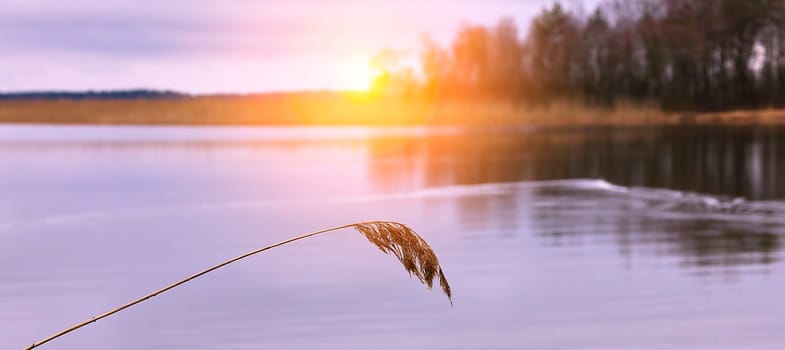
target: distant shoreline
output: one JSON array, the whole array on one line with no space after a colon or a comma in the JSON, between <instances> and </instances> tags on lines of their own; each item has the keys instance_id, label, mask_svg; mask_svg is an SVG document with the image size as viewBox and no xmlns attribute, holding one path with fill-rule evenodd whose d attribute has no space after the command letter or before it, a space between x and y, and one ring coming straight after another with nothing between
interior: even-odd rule
<instances>
[{"instance_id":1,"label":"distant shoreline","mask_svg":"<svg viewBox=\"0 0 785 350\"><path fill-rule=\"evenodd\" d=\"M764 125L785 125L785 109L768 109L715 112L665 112L656 107L630 103L620 103L614 108L591 107L568 101L554 102L547 106L529 107L510 102L481 100L465 101L434 101L421 98L391 97L360 93L320 92L280 93L237 95L187 95L169 91L130 90L113 92L0 94L0 123L9 124L148 125L164 125L291 126L300 125L317 126L340 125L373 126L437 125L478 126L566 126L716 124L729 125L751 124Z\"/></svg>"},{"instance_id":2,"label":"distant shoreline","mask_svg":"<svg viewBox=\"0 0 785 350\"><path fill-rule=\"evenodd\" d=\"M11 101L32 100L39 101L62 100L101 100L124 99L152 99L189 97L191 95L175 91L165 90L139 89L130 89L126 90L97 90L75 91L24 91L0 93L0 101Z\"/></svg>"}]
</instances>

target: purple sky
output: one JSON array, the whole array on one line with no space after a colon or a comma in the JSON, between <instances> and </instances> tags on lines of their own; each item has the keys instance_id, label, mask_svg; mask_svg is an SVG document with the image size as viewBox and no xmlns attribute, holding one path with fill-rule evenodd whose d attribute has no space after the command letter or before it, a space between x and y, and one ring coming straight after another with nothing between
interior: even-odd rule
<instances>
[{"instance_id":1,"label":"purple sky","mask_svg":"<svg viewBox=\"0 0 785 350\"><path fill-rule=\"evenodd\" d=\"M382 49L415 50L422 34L428 34L441 42L448 42L462 21L491 25L503 16L514 16L523 32L530 19L553 0L400 0L377 1L343 0L331 1L263 0L136 0L4 0L0 10L0 91L61 89L66 90L139 88L172 89L193 93L244 92L309 89L341 89L352 83L346 78ZM587 9L599 0L583 0Z\"/></svg>"}]
</instances>

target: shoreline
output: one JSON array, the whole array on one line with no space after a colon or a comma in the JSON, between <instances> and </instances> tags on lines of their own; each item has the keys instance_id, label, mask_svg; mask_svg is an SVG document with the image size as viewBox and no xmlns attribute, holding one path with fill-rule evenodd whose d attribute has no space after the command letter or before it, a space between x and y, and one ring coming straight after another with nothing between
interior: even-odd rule
<instances>
[{"instance_id":1,"label":"shoreline","mask_svg":"<svg viewBox=\"0 0 785 350\"><path fill-rule=\"evenodd\" d=\"M425 99L386 97L358 94L283 94L266 96L198 97L167 99L135 99L113 100L100 99L12 100L0 101L0 125L42 125L193 126L424 126L509 127L614 126L719 125L785 125L785 109L756 109L719 112L666 112L656 107L633 103L619 103L613 108L592 107L569 101L554 102L546 106L528 107L513 103L494 101L429 101Z\"/></svg>"}]
</instances>

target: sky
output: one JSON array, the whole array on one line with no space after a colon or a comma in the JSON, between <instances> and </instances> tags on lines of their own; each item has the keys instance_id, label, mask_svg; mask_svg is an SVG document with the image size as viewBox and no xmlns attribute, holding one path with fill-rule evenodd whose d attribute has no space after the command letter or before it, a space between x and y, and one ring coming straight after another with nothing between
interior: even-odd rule
<instances>
[{"instance_id":1,"label":"sky","mask_svg":"<svg viewBox=\"0 0 785 350\"><path fill-rule=\"evenodd\" d=\"M334 0L134 0L0 0L0 92L43 90L101 90L143 88L175 90L190 93L236 93L357 88L370 75L369 60L384 48L415 53L424 33L444 44L448 43L462 23L492 25L505 16L514 17L524 34L530 19L553 0ZM582 6L590 9L598 0L584 0ZM580 0L564 1L581 5Z\"/></svg>"}]
</instances>

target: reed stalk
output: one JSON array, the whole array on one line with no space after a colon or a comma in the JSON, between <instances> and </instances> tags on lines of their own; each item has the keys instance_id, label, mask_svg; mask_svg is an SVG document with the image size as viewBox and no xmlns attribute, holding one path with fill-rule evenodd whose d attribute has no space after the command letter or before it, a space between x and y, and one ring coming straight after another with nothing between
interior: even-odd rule
<instances>
[{"instance_id":1,"label":"reed stalk","mask_svg":"<svg viewBox=\"0 0 785 350\"><path fill-rule=\"evenodd\" d=\"M301 235L246 253L213 266L104 313L81 322L60 331L48 337L38 341L25 348L25 350L30 350L78 329L131 307L170 290L220 268L240 260L276 247L321 234L353 227L386 254L392 254L399 260L410 275L415 277L430 289L437 278L443 291L452 305L451 290L434 252L424 239L406 225L397 222L377 221L368 221L338 226Z\"/></svg>"}]
</instances>

